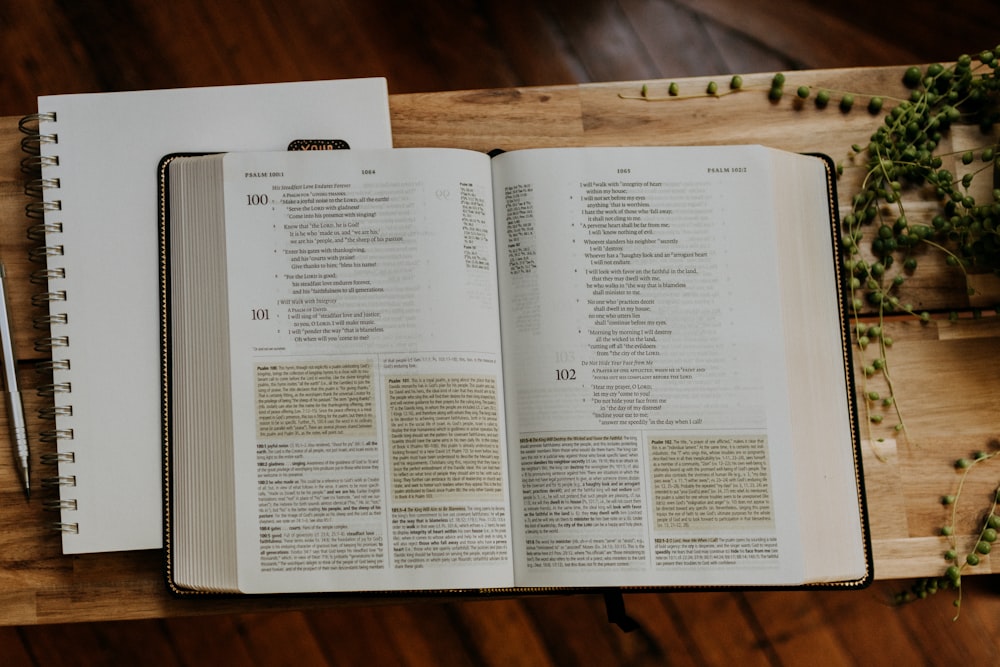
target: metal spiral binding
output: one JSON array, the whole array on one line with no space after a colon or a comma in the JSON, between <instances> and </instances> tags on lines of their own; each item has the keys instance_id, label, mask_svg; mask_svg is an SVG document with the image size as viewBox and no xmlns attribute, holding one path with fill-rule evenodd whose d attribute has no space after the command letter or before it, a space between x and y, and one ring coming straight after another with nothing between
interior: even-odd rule
<instances>
[{"instance_id":1,"label":"metal spiral binding","mask_svg":"<svg viewBox=\"0 0 1000 667\"><path fill-rule=\"evenodd\" d=\"M43 509L50 511L73 510L77 509L78 504L76 499L69 499L65 500L59 499L47 500L42 503Z\"/></svg>"},{"instance_id":2,"label":"metal spiral binding","mask_svg":"<svg viewBox=\"0 0 1000 667\"><path fill-rule=\"evenodd\" d=\"M72 429L54 429L52 430L46 430L41 432L39 438L41 442L48 444L56 443L63 440L72 440L74 436ZM51 464L56 464L59 462L54 462ZM73 460L75 463L75 458Z\"/></svg>"},{"instance_id":3,"label":"metal spiral binding","mask_svg":"<svg viewBox=\"0 0 1000 667\"><path fill-rule=\"evenodd\" d=\"M40 316L33 318L33 324L34 328L42 330L47 330L53 325L65 325L69 322L68 314L64 313L59 313L57 314L53 314Z\"/></svg>"},{"instance_id":4,"label":"metal spiral binding","mask_svg":"<svg viewBox=\"0 0 1000 667\"><path fill-rule=\"evenodd\" d=\"M32 202L26 205L25 211L28 218L33 219L44 219L47 212L61 211L61 201L56 200L47 202L46 201ZM26 194L30 194L26 189Z\"/></svg>"},{"instance_id":5,"label":"metal spiral binding","mask_svg":"<svg viewBox=\"0 0 1000 667\"><path fill-rule=\"evenodd\" d=\"M59 463L75 463L75 452L54 452L52 453L46 453L41 455L40 460L43 464L50 465L56 465Z\"/></svg>"},{"instance_id":6,"label":"metal spiral binding","mask_svg":"<svg viewBox=\"0 0 1000 667\"><path fill-rule=\"evenodd\" d=\"M61 383L50 383L41 385L37 390L39 395L44 396L50 396L62 393L71 393L71 383L67 382Z\"/></svg>"},{"instance_id":7,"label":"metal spiral binding","mask_svg":"<svg viewBox=\"0 0 1000 667\"><path fill-rule=\"evenodd\" d=\"M36 363L36 370L41 373L47 373L59 370L69 370L71 366L69 359L59 359L55 360L47 360Z\"/></svg>"},{"instance_id":8,"label":"metal spiral binding","mask_svg":"<svg viewBox=\"0 0 1000 667\"><path fill-rule=\"evenodd\" d=\"M65 486L72 487L76 486L76 475L63 475L59 476L55 476L42 479L42 485L45 487L61 487Z\"/></svg>"},{"instance_id":9,"label":"metal spiral binding","mask_svg":"<svg viewBox=\"0 0 1000 667\"><path fill-rule=\"evenodd\" d=\"M64 406L49 406L38 409L40 418L51 421L53 421L60 416L72 416L73 412L73 406L69 405Z\"/></svg>"},{"instance_id":10,"label":"metal spiral binding","mask_svg":"<svg viewBox=\"0 0 1000 667\"><path fill-rule=\"evenodd\" d=\"M17 126L23 135L21 147L26 156L21 161L21 171L30 177L24 188L25 194L34 200L25 205L25 216L33 222L27 230L28 238L38 243L29 253L29 260L46 266L32 273L31 282L45 289L31 297L33 305L47 312L33 319L34 328L48 333L35 341L33 348L41 353L70 346L69 336L52 334L51 327L68 324L68 313L55 311L53 305L67 300L67 291L57 287L66 277L65 268L52 266L54 258L65 255L63 245L51 242L63 229L62 222L51 219L62 211L61 199L49 197L46 202L46 193L60 189L60 179L42 177L42 169L59 166L58 156L41 154L43 146L58 144L58 133L42 132L42 124L56 123L56 113L38 113L23 117ZM57 474L41 479L42 486L49 488L75 487L76 475L66 474L62 466L75 463L75 451L58 451L41 455L40 464L54 467ZM52 422L73 415L73 405L51 405L39 409L39 418ZM73 429L58 426L40 433L40 441L51 444L73 439ZM43 502L44 510L60 512L75 511L78 506L77 499L61 497ZM41 384L37 391L40 396L49 397L73 392L69 381ZM44 374L71 369L69 359L48 359L37 364L37 371ZM78 523L59 521L49 524L52 529L62 532L78 533Z\"/></svg>"},{"instance_id":11,"label":"metal spiral binding","mask_svg":"<svg viewBox=\"0 0 1000 667\"><path fill-rule=\"evenodd\" d=\"M34 262L42 262L46 261L48 257L62 256L64 253L64 247L60 245L58 246L43 246L32 248L29 252L29 259Z\"/></svg>"},{"instance_id":12,"label":"metal spiral binding","mask_svg":"<svg viewBox=\"0 0 1000 667\"><path fill-rule=\"evenodd\" d=\"M50 234L55 234L62 233L62 223L48 223L42 222L31 225L27 231L27 235L30 240L44 243L46 236ZM37 283L35 276L41 272L32 273L32 282ZM64 269L53 269L48 271L64 271ZM41 284L47 284L48 275L46 278Z\"/></svg>"},{"instance_id":13,"label":"metal spiral binding","mask_svg":"<svg viewBox=\"0 0 1000 667\"><path fill-rule=\"evenodd\" d=\"M44 195L44 191L50 189L58 189L60 186L60 179L52 179L38 178L27 182L24 187L25 194L29 196L40 198Z\"/></svg>"},{"instance_id":14,"label":"metal spiral binding","mask_svg":"<svg viewBox=\"0 0 1000 667\"><path fill-rule=\"evenodd\" d=\"M58 532L78 534L79 532L79 523L53 522L49 525L51 529Z\"/></svg>"},{"instance_id":15,"label":"metal spiral binding","mask_svg":"<svg viewBox=\"0 0 1000 667\"><path fill-rule=\"evenodd\" d=\"M49 511L72 511L78 509L78 503L76 499L71 499L59 498L61 499L46 501L43 505L43 509ZM43 478L42 483L43 487L53 488L66 487L76 487L76 475L60 475L52 477ZM61 532L79 533L79 523L58 521L49 523L50 527L54 530Z\"/></svg>"},{"instance_id":16,"label":"metal spiral binding","mask_svg":"<svg viewBox=\"0 0 1000 667\"><path fill-rule=\"evenodd\" d=\"M33 154L21 159L21 172L30 175L38 175L43 167L53 167L59 165L59 156L46 156Z\"/></svg>"},{"instance_id":17,"label":"metal spiral binding","mask_svg":"<svg viewBox=\"0 0 1000 667\"><path fill-rule=\"evenodd\" d=\"M32 302L34 306L42 307L46 306L48 303L56 301L66 301L66 294L65 290L58 290L60 291L38 293L32 296Z\"/></svg>"}]
</instances>

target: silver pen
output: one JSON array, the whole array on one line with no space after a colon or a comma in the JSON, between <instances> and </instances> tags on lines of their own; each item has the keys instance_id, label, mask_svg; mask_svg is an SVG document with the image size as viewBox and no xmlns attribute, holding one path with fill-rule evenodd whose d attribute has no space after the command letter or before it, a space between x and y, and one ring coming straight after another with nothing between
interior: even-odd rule
<instances>
[{"instance_id":1,"label":"silver pen","mask_svg":"<svg viewBox=\"0 0 1000 667\"><path fill-rule=\"evenodd\" d=\"M0 262L0 349L3 365L7 414L16 461L26 497L30 500L30 478L29 449L25 416L17 379L12 320L7 289L5 267Z\"/></svg>"}]
</instances>

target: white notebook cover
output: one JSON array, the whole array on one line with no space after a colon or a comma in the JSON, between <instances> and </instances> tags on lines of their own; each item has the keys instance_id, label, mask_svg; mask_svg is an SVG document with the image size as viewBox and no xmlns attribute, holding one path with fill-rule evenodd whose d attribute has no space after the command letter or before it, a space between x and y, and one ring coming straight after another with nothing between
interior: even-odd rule
<instances>
[{"instance_id":1,"label":"white notebook cover","mask_svg":"<svg viewBox=\"0 0 1000 667\"><path fill-rule=\"evenodd\" d=\"M58 166L44 167L43 178L59 180L59 188L46 191L46 202L61 202L59 210L46 212L46 222L62 224L62 233L47 235L46 246L61 246L64 254L48 257L49 268L65 268L65 278L50 280L49 292L65 290L65 301L52 302L51 313L66 314L66 324L52 325L52 337L68 336L68 346L52 347L54 359L70 359L70 368L54 372L53 383L72 389L55 394L56 406L72 406L72 415L57 417L56 430L72 437L58 440L59 452L73 452L74 461L59 463L58 477L76 484L59 489L63 500L75 499L76 509L62 509L61 522L78 530L63 533L63 553L148 549L162 547L160 328L157 162L168 153L285 149L295 139L343 139L353 148L391 148L387 87L384 78L114 93L39 97L39 113L55 112L55 122L40 122L40 133L58 135L58 143L42 144L42 155L58 156Z\"/></svg>"}]
</instances>

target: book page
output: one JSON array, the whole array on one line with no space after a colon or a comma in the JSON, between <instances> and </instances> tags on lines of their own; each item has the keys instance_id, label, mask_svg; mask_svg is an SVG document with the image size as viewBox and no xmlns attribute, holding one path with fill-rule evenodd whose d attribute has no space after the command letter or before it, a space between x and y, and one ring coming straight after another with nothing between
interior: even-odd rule
<instances>
[{"instance_id":1,"label":"book page","mask_svg":"<svg viewBox=\"0 0 1000 667\"><path fill-rule=\"evenodd\" d=\"M473 152L417 150L228 155L225 164L240 588L247 592L468 588L512 585L505 430L489 163L487 156Z\"/></svg>"},{"instance_id":2,"label":"book page","mask_svg":"<svg viewBox=\"0 0 1000 667\"><path fill-rule=\"evenodd\" d=\"M802 579L800 543L796 524L786 379L771 196L774 191L768 152L751 147L518 150L494 159L496 215L515 525L518 585L683 585L789 583Z\"/></svg>"}]
</instances>

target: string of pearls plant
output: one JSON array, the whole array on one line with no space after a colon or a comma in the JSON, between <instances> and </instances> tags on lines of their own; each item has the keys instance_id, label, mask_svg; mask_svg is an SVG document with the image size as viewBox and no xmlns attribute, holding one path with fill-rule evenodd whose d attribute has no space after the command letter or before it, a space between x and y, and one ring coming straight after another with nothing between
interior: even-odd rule
<instances>
[{"instance_id":1,"label":"string of pearls plant","mask_svg":"<svg viewBox=\"0 0 1000 667\"><path fill-rule=\"evenodd\" d=\"M911 93L906 97L798 86L793 93L799 105L810 99L821 110L833 104L845 114L864 103L868 114L884 114L884 121L865 143L852 146L846 159L864 168L864 177L842 221L842 250L851 290L852 333L862 363L869 435L878 424L905 435L906 426L895 398L888 353L893 343L885 327L888 316L904 315L929 324L932 313L918 310L905 298L906 284L928 253L941 253L946 263L967 278L972 272L1000 273L1000 151L993 129L1000 121L1000 50L999 46L972 56L963 54L952 64L907 68L902 82ZM942 576L918 581L895 597L896 604L923 598L941 589L958 590L954 605L961 607L961 574L989 553L1000 529L997 505L1000 495L1000 480L977 521L981 528L968 553L961 555L956 537L959 501L969 475L1000 455L995 442L992 451L980 451L954 464L961 475L955 492L943 496L942 502L950 508L951 521L940 530L948 542ZM670 83L665 96L653 96L645 85L638 95L621 95L625 99L655 102L709 96L720 97L749 91L737 74L724 89L715 81L693 94L682 94L677 83ZM983 140L981 147L956 153L942 153L950 129L958 124L979 126ZM937 211L930 221L914 222L908 215L908 201L937 201ZM766 94L773 104L785 96L786 74L775 73ZM886 396L868 387L867 380L879 376L888 391ZM962 165L960 176L945 167L946 160ZM980 187L983 179L989 179L988 188Z\"/></svg>"}]
</instances>

